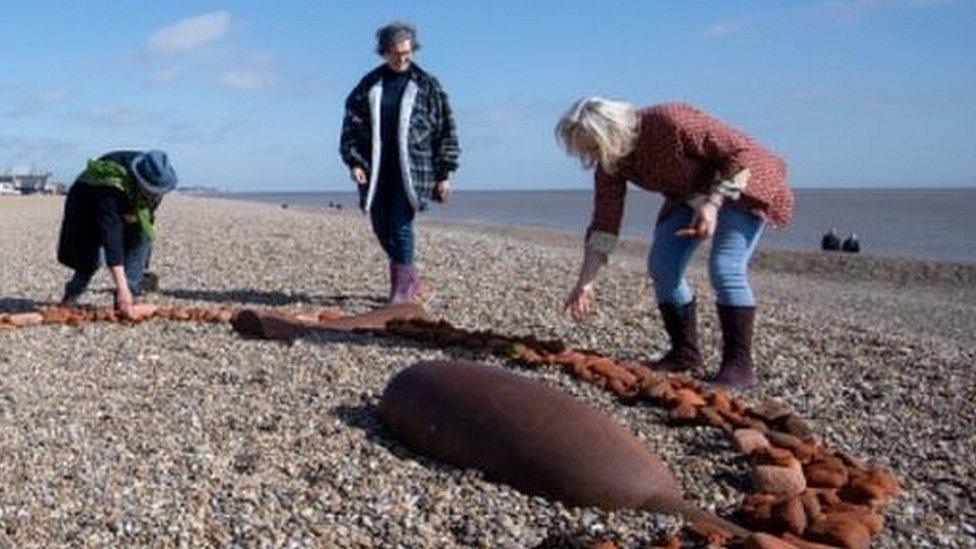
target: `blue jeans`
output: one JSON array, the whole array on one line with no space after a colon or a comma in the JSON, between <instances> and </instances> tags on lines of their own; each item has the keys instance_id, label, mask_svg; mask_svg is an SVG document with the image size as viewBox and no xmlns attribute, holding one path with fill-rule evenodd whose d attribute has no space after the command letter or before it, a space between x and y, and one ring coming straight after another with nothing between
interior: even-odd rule
<instances>
[{"instance_id":1,"label":"blue jeans","mask_svg":"<svg viewBox=\"0 0 976 549\"><path fill-rule=\"evenodd\" d=\"M748 279L748 263L757 245L762 232L763 222L758 216L731 205L724 205L719 212L709 260L709 271L711 283L716 293L718 304L726 306L755 306L755 300ZM675 236L675 232L682 228L690 226L694 216L694 210L686 204L681 204L677 211L659 222L654 231L654 239L648 259L648 267L659 303L681 306L689 303L694 299L694 295L684 275L687 266L695 250L700 243L699 239Z\"/></svg>"},{"instance_id":2,"label":"blue jeans","mask_svg":"<svg viewBox=\"0 0 976 549\"><path fill-rule=\"evenodd\" d=\"M381 172L377 190L370 208L370 215L373 231L386 254L393 263L412 266L414 253L414 237L413 222L415 213L404 188L401 177L397 174L391 177L384 177L385 173Z\"/></svg>"},{"instance_id":3,"label":"blue jeans","mask_svg":"<svg viewBox=\"0 0 976 549\"><path fill-rule=\"evenodd\" d=\"M123 267L129 288L133 295L139 295L142 291L142 282L152 249L152 241L147 239L140 239L138 243L133 247L125 250L125 255ZM75 271L71 279L66 283L64 291L64 299L75 299L85 292L97 269L89 272Z\"/></svg>"}]
</instances>

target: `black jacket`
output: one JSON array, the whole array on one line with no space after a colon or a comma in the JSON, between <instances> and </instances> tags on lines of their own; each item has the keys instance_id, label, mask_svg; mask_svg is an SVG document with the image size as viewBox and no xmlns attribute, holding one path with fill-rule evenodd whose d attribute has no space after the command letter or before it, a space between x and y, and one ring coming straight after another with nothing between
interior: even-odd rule
<instances>
[{"instance_id":1,"label":"black jacket","mask_svg":"<svg viewBox=\"0 0 976 549\"><path fill-rule=\"evenodd\" d=\"M416 94L412 96L408 93L404 95L405 108L409 115L406 126L400 130L406 132L406 150L401 151L401 157L407 161L406 174L411 189L408 194L415 208L423 205L434 196L435 182L449 178L457 169L460 150L455 122L446 94L436 79L414 63L409 68L410 81L407 90L415 86ZM370 196L376 188L381 148L374 150L373 136L379 136L379 120L374 120L373 112L378 113L380 106L370 95L372 87L380 85L386 67L382 65L366 75L347 97L340 141L340 154L346 166L363 168L370 176ZM372 165L378 160L377 166Z\"/></svg>"},{"instance_id":2,"label":"black jacket","mask_svg":"<svg viewBox=\"0 0 976 549\"><path fill-rule=\"evenodd\" d=\"M99 251L104 247L106 264L110 267L124 265L125 251L136 246L142 237L137 223L127 223L123 216L132 212L133 208L129 198L119 190L110 187L90 185L76 180L70 189L66 200L57 253L58 261L73 269L84 272L93 272L99 267ZM100 160L111 160L123 165L131 178L131 160L140 153L136 151L117 151L101 156Z\"/></svg>"}]
</instances>

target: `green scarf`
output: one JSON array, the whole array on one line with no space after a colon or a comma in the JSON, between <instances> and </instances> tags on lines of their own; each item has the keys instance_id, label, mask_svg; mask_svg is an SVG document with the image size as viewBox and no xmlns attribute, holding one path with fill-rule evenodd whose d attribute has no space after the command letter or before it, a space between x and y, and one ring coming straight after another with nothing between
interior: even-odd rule
<instances>
[{"instance_id":1,"label":"green scarf","mask_svg":"<svg viewBox=\"0 0 976 549\"><path fill-rule=\"evenodd\" d=\"M151 205L136 188L136 183L123 166L115 162L106 160L89 159L86 168L78 179L89 185L110 187L118 190L125 194L128 200L131 213L135 215L142 235L149 240L153 240L155 233L151 212Z\"/></svg>"}]
</instances>

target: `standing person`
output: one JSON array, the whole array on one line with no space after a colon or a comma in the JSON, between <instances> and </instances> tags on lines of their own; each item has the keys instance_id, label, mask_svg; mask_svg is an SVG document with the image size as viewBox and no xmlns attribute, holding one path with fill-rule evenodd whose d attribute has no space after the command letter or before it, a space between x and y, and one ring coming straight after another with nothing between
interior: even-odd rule
<instances>
[{"instance_id":1,"label":"standing person","mask_svg":"<svg viewBox=\"0 0 976 549\"><path fill-rule=\"evenodd\" d=\"M421 291L420 280L414 265L414 237L413 222L416 211L426 209L428 200L446 201L451 191L450 178L458 166L459 146L454 121L446 94L437 80L413 62L413 55L420 47L413 26L397 22L382 27L376 32L377 51L386 62L367 74L347 97L341 136L340 153L361 193L361 206L370 216L373 230L389 260L390 291L388 300L397 303L414 299Z\"/></svg>"},{"instance_id":2,"label":"standing person","mask_svg":"<svg viewBox=\"0 0 976 549\"><path fill-rule=\"evenodd\" d=\"M87 288L101 262L102 253L116 287L115 306L124 316L130 316L133 296L147 290L145 272L155 235L155 213L164 195L176 187L177 177L164 152L153 150L147 152L131 151L116 151L88 161L86 168L77 178L66 199L57 255L59 262L75 270L65 287L62 303L74 305Z\"/></svg>"},{"instance_id":3,"label":"standing person","mask_svg":"<svg viewBox=\"0 0 976 549\"><path fill-rule=\"evenodd\" d=\"M561 119L556 129L557 137L571 155L579 157L585 166L595 168L594 209L586 237L584 258L577 281L566 300L565 309L578 319L590 312L594 298L594 280L616 242L624 210L624 201L628 180L643 189L662 193L667 198L658 216L647 264L671 348L654 366L668 371L683 371L702 366L697 339L696 300L684 274L694 251L704 238L712 237L709 266L723 337L723 349L720 370L710 380L721 387L742 388L755 385L751 349L756 304L747 276L747 265L766 223L785 227L791 215L793 196L786 179L786 167L783 161L747 136L689 105L666 104L640 109L628 104L592 97L579 100Z\"/></svg>"}]
</instances>

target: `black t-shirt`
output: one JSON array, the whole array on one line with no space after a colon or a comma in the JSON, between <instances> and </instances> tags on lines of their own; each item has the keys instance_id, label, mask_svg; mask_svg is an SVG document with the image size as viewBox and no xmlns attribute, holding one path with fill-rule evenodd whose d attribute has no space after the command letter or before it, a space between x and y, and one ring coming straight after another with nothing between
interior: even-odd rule
<instances>
[{"instance_id":1,"label":"black t-shirt","mask_svg":"<svg viewBox=\"0 0 976 549\"><path fill-rule=\"evenodd\" d=\"M399 121L401 101L405 90L410 79L410 71L396 72L386 66L383 72L381 110L381 122L380 126L382 143L381 156L382 172L387 172L390 168L399 173L399 149L398 145Z\"/></svg>"}]
</instances>

